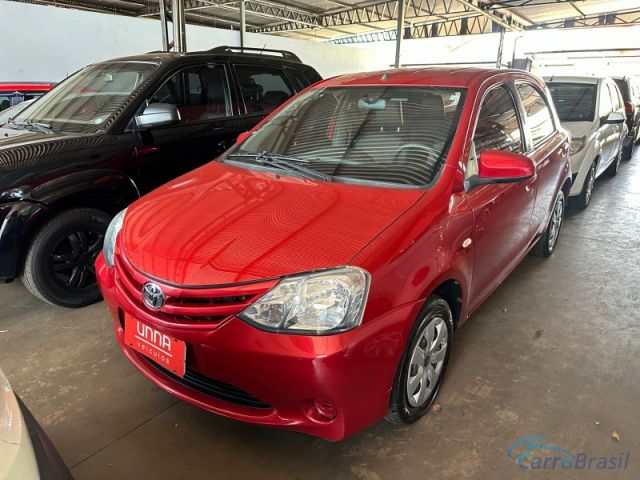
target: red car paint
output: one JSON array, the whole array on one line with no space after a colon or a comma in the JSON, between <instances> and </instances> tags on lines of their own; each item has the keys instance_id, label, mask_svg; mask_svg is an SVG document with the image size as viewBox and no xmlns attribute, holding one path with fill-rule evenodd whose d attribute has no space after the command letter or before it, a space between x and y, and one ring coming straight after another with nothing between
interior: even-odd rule
<instances>
[{"instance_id":1,"label":"red car paint","mask_svg":"<svg viewBox=\"0 0 640 480\"><path fill-rule=\"evenodd\" d=\"M204 409L246 422L287 428L337 441L384 417L395 377L412 325L427 297L442 286L459 286L459 300L450 298L457 328L491 294L528 252L547 226L558 190L569 190L568 135L561 128L509 173L519 176L534 167L536 175L520 182L487 184L465 191L465 167L481 101L487 89L499 83L525 80L545 91L544 82L525 72L440 68L403 70L336 77L312 86L387 85L421 85L463 87L468 91L459 124L439 179L428 189L398 189L316 181L244 169L213 162L158 189L129 207L116 246L116 267L111 269L100 255L95 269L107 305L113 316L117 339L125 355L147 378L174 395ZM237 318L237 314L276 284L282 275L345 265L359 266L371 274L369 296L361 325L347 332L322 336L267 333ZM145 321L163 333L188 343L187 367L205 377L231 385L268 404L268 408L252 408L203 394L163 374L123 342L123 311ZM182 301L155 312L142 305L140 287L150 279L163 286L168 297L181 297ZM212 306L193 298L239 298L238 302ZM493 156L492 171L501 170L499 154Z\"/></svg>"}]
</instances>

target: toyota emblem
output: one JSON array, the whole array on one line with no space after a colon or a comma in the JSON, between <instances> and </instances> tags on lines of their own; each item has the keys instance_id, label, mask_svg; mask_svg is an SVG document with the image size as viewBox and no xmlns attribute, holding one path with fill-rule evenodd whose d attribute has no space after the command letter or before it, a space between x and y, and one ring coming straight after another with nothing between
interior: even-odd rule
<instances>
[{"instance_id":1,"label":"toyota emblem","mask_svg":"<svg viewBox=\"0 0 640 480\"><path fill-rule=\"evenodd\" d=\"M142 289L142 294L144 302L146 306L153 310L158 310L164 305L165 299L164 295L160 287L154 283L146 283Z\"/></svg>"}]
</instances>

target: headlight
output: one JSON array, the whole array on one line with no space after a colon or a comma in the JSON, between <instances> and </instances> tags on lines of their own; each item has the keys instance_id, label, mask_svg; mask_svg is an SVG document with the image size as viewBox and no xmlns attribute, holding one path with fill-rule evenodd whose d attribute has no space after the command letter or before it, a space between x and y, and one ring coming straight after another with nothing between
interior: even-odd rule
<instances>
[{"instance_id":1,"label":"headlight","mask_svg":"<svg viewBox=\"0 0 640 480\"><path fill-rule=\"evenodd\" d=\"M114 217L109 225L105 234L103 249L103 254L106 262L110 267L114 267L114 261L115 245L116 239L122 227L124 218L126 212L126 208L121 211Z\"/></svg>"},{"instance_id":2,"label":"headlight","mask_svg":"<svg viewBox=\"0 0 640 480\"><path fill-rule=\"evenodd\" d=\"M360 268L352 267L343 268L301 275L286 277L259 300L239 314L240 318L266 330L290 333L301 333L313 335L320 335L346 331L359 325L363 314L369 288L369 274Z\"/></svg>"},{"instance_id":3,"label":"headlight","mask_svg":"<svg viewBox=\"0 0 640 480\"><path fill-rule=\"evenodd\" d=\"M0 192L0 203L3 202L17 201L28 197L31 191L31 186L21 186Z\"/></svg>"},{"instance_id":4,"label":"headlight","mask_svg":"<svg viewBox=\"0 0 640 480\"><path fill-rule=\"evenodd\" d=\"M586 136L582 136L584 137L573 138L571 139L570 150L570 154L573 155L579 152L585 147L586 141Z\"/></svg>"}]
</instances>

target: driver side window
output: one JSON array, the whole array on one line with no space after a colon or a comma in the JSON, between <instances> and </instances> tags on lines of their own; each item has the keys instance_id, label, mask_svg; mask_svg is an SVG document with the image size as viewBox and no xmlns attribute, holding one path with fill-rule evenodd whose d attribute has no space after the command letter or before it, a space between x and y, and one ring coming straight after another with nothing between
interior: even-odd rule
<instances>
[{"instance_id":1,"label":"driver side window","mask_svg":"<svg viewBox=\"0 0 640 480\"><path fill-rule=\"evenodd\" d=\"M176 105L180 115L181 122L189 122L207 120L231 115L231 109L225 72L222 66L199 66L185 69L177 73L167 80L148 100L148 104L159 103L166 103Z\"/></svg>"},{"instance_id":2,"label":"driver side window","mask_svg":"<svg viewBox=\"0 0 640 480\"><path fill-rule=\"evenodd\" d=\"M467 178L478 173L477 159L484 150L504 150L517 153L524 153L522 129L516 112L516 108L511 94L504 85L494 88L487 93L484 99L479 113L466 172Z\"/></svg>"}]
</instances>

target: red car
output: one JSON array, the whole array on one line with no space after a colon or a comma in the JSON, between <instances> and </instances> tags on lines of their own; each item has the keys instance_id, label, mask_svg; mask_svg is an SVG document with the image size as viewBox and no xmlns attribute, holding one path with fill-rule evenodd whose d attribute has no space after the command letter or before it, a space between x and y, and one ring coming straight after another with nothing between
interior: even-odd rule
<instances>
[{"instance_id":1,"label":"red car","mask_svg":"<svg viewBox=\"0 0 640 480\"><path fill-rule=\"evenodd\" d=\"M215 161L181 177L150 193L114 218L96 265L100 287L113 318L117 339L126 357L151 381L181 399L212 412L251 423L286 428L337 441L385 417L396 422L413 423L426 413L439 390L451 351L452 334L500 284L530 250L549 257L556 244L571 183L568 133L561 128L543 81L525 72L437 68L400 70L344 76L316 83L286 103Z\"/></svg>"},{"instance_id":2,"label":"red car","mask_svg":"<svg viewBox=\"0 0 640 480\"><path fill-rule=\"evenodd\" d=\"M0 111L4 110L12 106L16 105L24 101L37 98L43 95L51 89L56 84L37 82L13 82L9 83L5 82L0 82Z\"/></svg>"}]
</instances>

